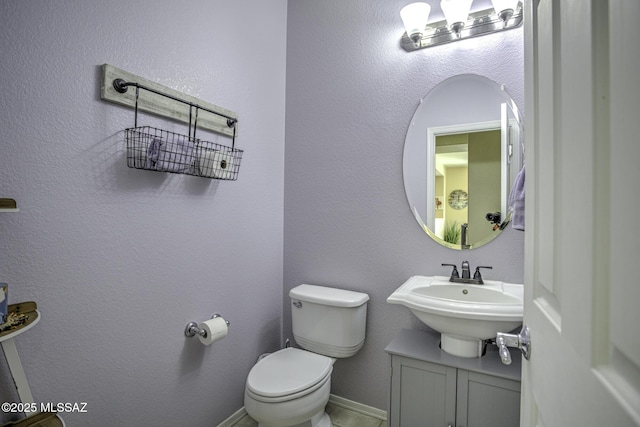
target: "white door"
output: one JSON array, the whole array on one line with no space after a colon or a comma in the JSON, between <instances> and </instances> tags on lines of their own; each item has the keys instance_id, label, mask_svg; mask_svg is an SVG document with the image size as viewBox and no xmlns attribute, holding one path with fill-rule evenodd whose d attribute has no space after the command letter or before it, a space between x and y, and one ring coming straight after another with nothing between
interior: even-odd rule
<instances>
[{"instance_id":1,"label":"white door","mask_svg":"<svg viewBox=\"0 0 640 427\"><path fill-rule=\"evenodd\" d=\"M526 0L525 42L526 96L526 139L525 324L530 328L532 357L523 363L522 427L594 426L640 426L640 22L640 0Z\"/></svg>"}]
</instances>

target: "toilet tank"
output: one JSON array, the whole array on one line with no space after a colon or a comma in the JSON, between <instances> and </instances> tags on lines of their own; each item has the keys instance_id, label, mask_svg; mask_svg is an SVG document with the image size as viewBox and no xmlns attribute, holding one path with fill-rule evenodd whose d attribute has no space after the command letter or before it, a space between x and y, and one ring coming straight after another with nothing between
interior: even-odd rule
<instances>
[{"instance_id":1,"label":"toilet tank","mask_svg":"<svg viewBox=\"0 0 640 427\"><path fill-rule=\"evenodd\" d=\"M292 325L293 333L296 343L306 350L331 357L340 358L352 357L363 346L365 338L367 301L370 297L364 293L322 286L303 284L292 289L289 293L292 303Z\"/></svg>"}]
</instances>

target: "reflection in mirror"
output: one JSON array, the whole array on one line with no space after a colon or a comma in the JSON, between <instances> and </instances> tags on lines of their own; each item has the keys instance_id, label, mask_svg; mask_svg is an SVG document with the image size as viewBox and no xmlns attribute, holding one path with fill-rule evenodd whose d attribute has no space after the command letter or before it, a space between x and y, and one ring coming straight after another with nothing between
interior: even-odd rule
<instances>
[{"instance_id":1,"label":"reflection in mirror","mask_svg":"<svg viewBox=\"0 0 640 427\"><path fill-rule=\"evenodd\" d=\"M486 214L490 213L494 216L502 216L500 180L501 175L500 152L500 129L490 131L443 135L437 136L435 142L435 173L434 177L436 200L433 230L436 236L448 243L468 246L468 242L479 242L491 237L494 231L495 224L486 220ZM483 197L469 197L480 193Z\"/></svg>"},{"instance_id":2,"label":"reflection in mirror","mask_svg":"<svg viewBox=\"0 0 640 427\"><path fill-rule=\"evenodd\" d=\"M521 166L522 123L515 103L497 83L478 75L459 75L446 80L438 85L421 101L408 130L404 149L403 172L407 197L414 216L424 231L440 244L455 249L469 249L481 246L497 237L507 224L511 215L507 212L507 200L511 185Z\"/></svg>"}]
</instances>

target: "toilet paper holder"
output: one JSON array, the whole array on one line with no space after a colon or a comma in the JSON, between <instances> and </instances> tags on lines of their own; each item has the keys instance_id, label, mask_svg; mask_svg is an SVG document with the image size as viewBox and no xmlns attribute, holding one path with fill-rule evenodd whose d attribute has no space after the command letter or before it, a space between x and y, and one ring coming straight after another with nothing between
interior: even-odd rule
<instances>
[{"instance_id":1,"label":"toilet paper holder","mask_svg":"<svg viewBox=\"0 0 640 427\"><path fill-rule=\"evenodd\" d=\"M189 337L193 337L197 335L202 336L200 337L206 338L207 334L205 330L199 327L198 323L194 322L189 322L185 328L185 333L184 331L185 336ZM217 318L222 316L216 313L210 318L212 319ZM227 327L230 326L230 322L227 320L225 320Z\"/></svg>"}]
</instances>

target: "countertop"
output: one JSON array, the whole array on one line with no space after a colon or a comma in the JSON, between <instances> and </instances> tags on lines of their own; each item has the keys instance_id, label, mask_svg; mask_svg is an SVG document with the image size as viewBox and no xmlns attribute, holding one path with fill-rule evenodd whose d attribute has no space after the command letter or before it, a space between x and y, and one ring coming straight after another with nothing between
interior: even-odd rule
<instances>
[{"instance_id":1,"label":"countertop","mask_svg":"<svg viewBox=\"0 0 640 427\"><path fill-rule=\"evenodd\" d=\"M440 334L426 331L403 329L396 336L386 347L385 351L390 354L453 367L500 377L520 382L522 358L520 351L516 348L509 348L512 358L512 365L504 365L498 354L498 348L494 345L488 343L486 354L479 358L464 358L448 354L440 349Z\"/></svg>"}]
</instances>

